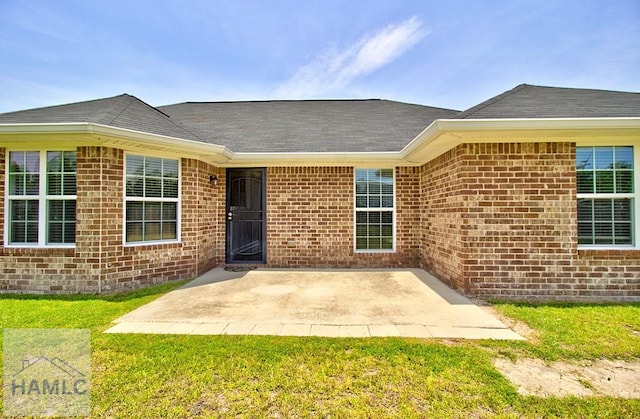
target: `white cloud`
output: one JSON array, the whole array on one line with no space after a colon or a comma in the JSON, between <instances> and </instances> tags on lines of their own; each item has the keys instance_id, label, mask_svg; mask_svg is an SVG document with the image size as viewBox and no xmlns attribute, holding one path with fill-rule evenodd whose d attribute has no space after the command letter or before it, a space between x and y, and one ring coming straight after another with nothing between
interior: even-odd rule
<instances>
[{"instance_id":1,"label":"white cloud","mask_svg":"<svg viewBox=\"0 0 640 419\"><path fill-rule=\"evenodd\" d=\"M324 95L346 86L354 80L371 73L392 62L421 40L426 34L422 27L422 22L415 16L401 22L391 24L379 31L364 37L354 44L340 50L333 48L323 52L312 62L302 67L287 81L278 87L275 93L277 97L294 98L303 98Z\"/></svg>"}]
</instances>

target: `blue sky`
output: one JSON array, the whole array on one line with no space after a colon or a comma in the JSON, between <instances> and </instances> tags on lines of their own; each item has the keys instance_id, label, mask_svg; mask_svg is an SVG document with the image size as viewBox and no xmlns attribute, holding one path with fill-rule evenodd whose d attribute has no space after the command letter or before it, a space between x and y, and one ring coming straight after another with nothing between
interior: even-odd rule
<instances>
[{"instance_id":1,"label":"blue sky","mask_svg":"<svg viewBox=\"0 0 640 419\"><path fill-rule=\"evenodd\" d=\"M189 101L342 98L381 98L462 110L522 83L632 91L640 92L640 0L557 0L467 1L445 0L386 1L324 0L271 1L139 0L0 0L0 112L52 105L130 93L154 106Z\"/></svg>"}]
</instances>

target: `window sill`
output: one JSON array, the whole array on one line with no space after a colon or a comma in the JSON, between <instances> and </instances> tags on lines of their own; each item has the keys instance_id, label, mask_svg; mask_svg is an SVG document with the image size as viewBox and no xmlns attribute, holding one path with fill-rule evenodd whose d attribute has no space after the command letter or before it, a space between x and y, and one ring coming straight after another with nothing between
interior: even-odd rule
<instances>
[{"instance_id":1,"label":"window sill","mask_svg":"<svg viewBox=\"0 0 640 419\"><path fill-rule=\"evenodd\" d=\"M640 247L628 245L578 245L577 249L580 251L582 250L589 251L635 251L640 250Z\"/></svg>"},{"instance_id":2,"label":"window sill","mask_svg":"<svg viewBox=\"0 0 640 419\"><path fill-rule=\"evenodd\" d=\"M124 248L140 247L144 247L162 245L181 244L181 240L165 240L161 241L157 241L135 242L127 242L123 243Z\"/></svg>"},{"instance_id":3,"label":"window sill","mask_svg":"<svg viewBox=\"0 0 640 419\"><path fill-rule=\"evenodd\" d=\"M77 245L39 245L19 244L5 244L4 247L8 249L75 249Z\"/></svg>"},{"instance_id":4,"label":"window sill","mask_svg":"<svg viewBox=\"0 0 640 419\"><path fill-rule=\"evenodd\" d=\"M353 251L357 254L376 254L395 253L395 249L391 249L387 250L386 249L374 250L370 250L356 249Z\"/></svg>"}]
</instances>

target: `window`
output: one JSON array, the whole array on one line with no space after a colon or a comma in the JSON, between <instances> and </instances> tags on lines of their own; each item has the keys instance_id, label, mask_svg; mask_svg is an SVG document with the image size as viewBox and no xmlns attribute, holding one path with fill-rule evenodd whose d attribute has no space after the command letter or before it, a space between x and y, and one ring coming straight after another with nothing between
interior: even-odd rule
<instances>
[{"instance_id":1,"label":"window","mask_svg":"<svg viewBox=\"0 0 640 419\"><path fill-rule=\"evenodd\" d=\"M178 160L134 155L126 155L126 178L125 211L126 215L125 228L125 239L126 243L145 242L169 241L178 239L179 176L179 167Z\"/></svg>"},{"instance_id":2,"label":"window","mask_svg":"<svg viewBox=\"0 0 640 419\"><path fill-rule=\"evenodd\" d=\"M355 169L355 248L359 251L392 251L394 247L394 208L395 204L394 193L394 169Z\"/></svg>"},{"instance_id":3,"label":"window","mask_svg":"<svg viewBox=\"0 0 640 419\"><path fill-rule=\"evenodd\" d=\"M75 244L76 220L76 151L9 151L7 175L8 173L7 210L8 217L6 242L10 245L25 245L32 246L57 245L62 246Z\"/></svg>"},{"instance_id":4,"label":"window","mask_svg":"<svg viewBox=\"0 0 640 419\"><path fill-rule=\"evenodd\" d=\"M578 217L578 244L583 245L634 245L634 182L633 147L628 146L623 147L577 147L576 152Z\"/></svg>"}]
</instances>

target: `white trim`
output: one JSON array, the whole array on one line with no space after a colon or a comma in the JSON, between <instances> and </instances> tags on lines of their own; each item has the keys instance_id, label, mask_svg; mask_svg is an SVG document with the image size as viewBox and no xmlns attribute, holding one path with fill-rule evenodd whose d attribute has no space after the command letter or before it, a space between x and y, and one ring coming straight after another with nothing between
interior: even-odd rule
<instances>
[{"instance_id":1,"label":"white trim","mask_svg":"<svg viewBox=\"0 0 640 419\"><path fill-rule=\"evenodd\" d=\"M9 148L5 149L5 170L4 235L3 246L6 248L34 248L38 249L43 248L48 249L52 248L67 249L74 249L77 243L47 243L48 239L47 235L49 222L48 217L47 204L51 201L61 200L77 202L77 195L50 195L46 193L47 181L47 153L64 151L77 153L77 149L69 147L62 147L49 149ZM39 155L39 165L38 170L39 182L37 195L11 195L9 190L10 182L10 152L37 152ZM10 202L13 200L25 200L38 201L38 243L10 243L11 224L10 213ZM76 180L77 178L77 167L76 169Z\"/></svg>"},{"instance_id":2,"label":"white trim","mask_svg":"<svg viewBox=\"0 0 640 419\"><path fill-rule=\"evenodd\" d=\"M204 151L222 153L231 153L225 146L210 144L202 142L140 131L122 128L118 128L102 124L84 123L43 123L21 124L0 124L0 134L41 134L46 133L79 134L86 133L98 135L106 135L121 138L140 140L143 141L150 140L156 143L171 145L190 146Z\"/></svg>"},{"instance_id":3,"label":"white trim","mask_svg":"<svg viewBox=\"0 0 640 419\"><path fill-rule=\"evenodd\" d=\"M0 141L2 136L19 134L25 137L11 137L11 143L33 143L31 135L37 135L41 140L43 135L54 134L69 135L69 139L61 140L66 143L73 143L77 145L101 145L132 151L139 154L146 154L148 149L163 153L173 153L184 157L197 158L219 164L226 163L234 154L224 146L197 141L127 129L92 123L46 123L36 124L0 124ZM89 134L93 136L89 139L84 138L80 141L72 136L79 134Z\"/></svg>"},{"instance_id":4,"label":"white trim","mask_svg":"<svg viewBox=\"0 0 640 419\"><path fill-rule=\"evenodd\" d=\"M76 247L75 245L67 244L55 244L45 245L35 244L31 245L27 243L25 244L10 244L4 245L4 248L11 249L75 249Z\"/></svg>"},{"instance_id":5,"label":"white trim","mask_svg":"<svg viewBox=\"0 0 640 419\"><path fill-rule=\"evenodd\" d=\"M145 241L127 242L123 243L123 247L128 248L148 246L158 245L171 244L179 244L182 242L179 240L160 240L156 241Z\"/></svg>"},{"instance_id":6,"label":"white trim","mask_svg":"<svg viewBox=\"0 0 640 419\"><path fill-rule=\"evenodd\" d=\"M350 166L366 164L370 167L401 166L415 166L423 164L463 142L493 142L516 141L520 142L553 141L581 141L580 136L606 135L608 131L616 131L616 135L624 134L635 138L640 132L640 117L623 117L619 118L544 118L472 119L439 119L432 122L400 151L388 152L287 152L270 153L233 152L225 146L91 123L17 124L0 124L0 137L14 134L27 135L25 138L11 137L12 144L32 143L31 135L38 135L41 140L45 134L89 134L94 137L85 138L80 142L114 147L145 155L150 150L165 154L172 154L203 160L222 167L262 167L312 165L320 166L346 165ZM64 144L79 140L71 136Z\"/></svg>"},{"instance_id":7,"label":"white trim","mask_svg":"<svg viewBox=\"0 0 640 419\"><path fill-rule=\"evenodd\" d=\"M353 238L353 251L358 254L377 253L396 253L397 220L396 179L396 167L354 167L353 170ZM356 189L356 180L357 182L356 172L358 169L367 170L385 169L392 170L393 176L393 208L385 207L375 207L357 208L356 203L357 196ZM357 233L356 216L357 212L392 212L392 218L393 227L392 238L392 249L357 249Z\"/></svg>"},{"instance_id":8,"label":"white trim","mask_svg":"<svg viewBox=\"0 0 640 419\"><path fill-rule=\"evenodd\" d=\"M434 121L401 150L401 158L406 165L421 165L437 157L447 151L462 143L495 142L575 142L581 140L585 137L606 136L615 130L615 135L626 135L635 139L640 133L640 117L622 117L620 118L520 118L498 119L439 119Z\"/></svg>"},{"instance_id":9,"label":"white trim","mask_svg":"<svg viewBox=\"0 0 640 419\"><path fill-rule=\"evenodd\" d=\"M635 193L617 193L619 194L613 193L577 193L577 199L631 199L635 199L636 195ZM635 170L634 172L634 179L635 177Z\"/></svg>"},{"instance_id":10,"label":"white trim","mask_svg":"<svg viewBox=\"0 0 640 419\"><path fill-rule=\"evenodd\" d=\"M640 183L640 171L637 166L640 161L640 146L633 143L598 142L596 145L591 142L588 144L576 144L576 148L583 147L591 148L602 147L633 147L633 180L634 184L632 193L578 193L576 183L576 201L582 199L628 199L632 200L631 216L632 232L631 245L622 245L608 244L600 245L592 244L588 245L580 244L576 245L578 250L636 250L640 249L640 216L640 196L639 191ZM593 161L594 167L593 171L597 170ZM575 173L577 178L578 169ZM576 216L576 223L579 221Z\"/></svg>"},{"instance_id":11,"label":"white trim","mask_svg":"<svg viewBox=\"0 0 640 419\"><path fill-rule=\"evenodd\" d=\"M302 165L311 166L347 166L386 167L390 166L403 165L400 152L370 152L366 153L354 152L303 152L269 153L233 153L232 159L224 165L227 167L267 167L298 166Z\"/></svg>"},{"instance_id":12,"label":"white trim","mask_svg":"<svg viewBox=\"0 0 640 419\"><path fill-rule=\"evenodd\" d=\"M640 136L630 139L619 139L615 140L607 139L578 139L576 142L576 147L618 147L631 146L634 150L633 157L634 155L634 192L630 194L608 194L611 196L606 196L603 194L579 194L579 198L589 198L594 199L598 198L611 199L613 196L621 198L629 198L633 200L633 207L632 222L634 226L633 235L634 245L578 245L578 250L640 250ZM578 199L578 195L576 191L576 199Z\"/></svg>"},{"instance_id":13,"label":"white trim","mask_svg":"<svg viewBox=\"0 0 640 419\"><path fill-rule=\"evenodd\" d=\"M578 251L583 250L610 251L612 250L617 251L635 251L640 250L640 248L635 246L625 245L578 245Z\"/></svg>"},{"instance_id":14,"label":"white trim","mask_svg":"<svg viewBox=\"0 0 640 419\"><path fill-rule=\"evenodd\" d=\"M533 129L537 130L578 129L597 129L630 128L640 128L640 117L605 117L603 118L497 118L475 119L441 119L437 120L440 130L453 131L507 130L522 130Z\"/></svg>"},{"instance_id":15,"label":"white trim","mask_svg":"<svg viewBox=\"0 0 640 419\"><path fill-rule=\"evenodd\" d=\"M170 244L181 243L182 205L182 159L178 158L162 156L156 153L151 155L125 152L123 155L123 180L122 197L123 201L122 228L122 241L123 247L131 247ZM178 193L177 198L153 197L127 197L126 191L127 171L127 155L143 157L149 157L170 160L176 160L178 164ZM127 242L126 237L126 223L127 225L126 210L127 202L176 202L176 239L147 241L139 241Z\"/></svg>"}]
</instances>

